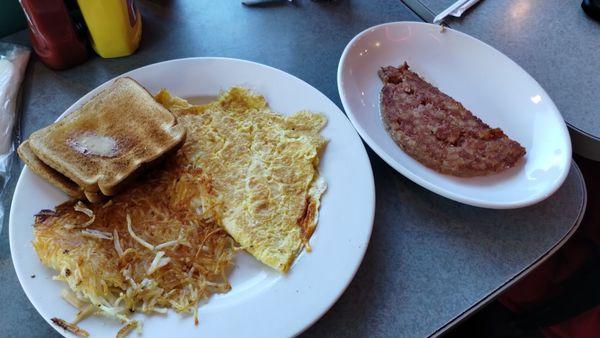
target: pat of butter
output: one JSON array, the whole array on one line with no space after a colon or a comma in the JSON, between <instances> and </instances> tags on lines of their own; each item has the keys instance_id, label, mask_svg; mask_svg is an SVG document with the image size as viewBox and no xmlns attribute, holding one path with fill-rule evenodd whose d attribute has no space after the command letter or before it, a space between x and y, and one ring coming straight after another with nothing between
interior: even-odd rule
<instances>
[{"instance_id":1,"label":"pat of butter","mask_svg":"<svg viewBox=\"0 0 600 338\"><path fill-rule=\"evenodd\" d=\"M108 136L98 135L94 133L85 133L80 135L75 139L71 139L68 144L77 151L85 155L93 155L105 157L115 157L118 153L118 142L113 138Z\"/></svg>"}]
</instances>

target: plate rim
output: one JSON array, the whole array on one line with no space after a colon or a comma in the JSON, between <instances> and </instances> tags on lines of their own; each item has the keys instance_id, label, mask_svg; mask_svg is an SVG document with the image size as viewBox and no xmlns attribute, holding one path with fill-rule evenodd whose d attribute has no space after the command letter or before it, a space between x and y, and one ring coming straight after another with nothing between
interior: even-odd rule
<instances>
[{"instance_id":1,"label":"plate rim","mask_svg":"<svg viewBox=\"0 0 600 338\"><path fill-rule=\"evenodd\" d=\"M369 135L367 131L358 123L348 101L342 85L343 79L343 69L350 50L362 37L372 31L382 29L389 26L419 26L438 27L440 26L424 22L408 21L395 21L375 25L365 29L353 37L345 47L338 63L337 76L337 84L339 96L347 116L360 136L376 154L395 170L418 185L432 192L449 199L472 206L493 209L515 209L530 206L538 203L553 195L562 185L566 179L569 172L570 166L566 165L554 187L535 197L523 201L501 202L488 201L470 197L448 190L433 183L410 170L384 151ZM488 48L497 53L530 78L533 83L539 87L544 95L549 99L548 103L558 114L561 120L560 129L567 143L567 159L572 159L572 144L567 126L562 115L552 99L535 78L508 56L486 43L470 35L446 26L445 29L466 39L481 44L483 48Z\"/></svg>"},{"instance_id":2,"label":"plate rim","mask_svg":"<svg viewBox=\"0 0 600 338\"><path fill-rule=\"evenodd\" d=\"M366 175L365 180L369 191L364 195L371 201L365 210L368 214L369 224L363 244L359 246L357 259L350 272L343 281L341 286L326 305L312 315L311 319L302 324L300 330L293 332L293 336L297 336L312 326L328 312L348 288L363 262L373 231L376 208L376 189L373 171L369 156L360 136L343 110L321 91L302 79L286 71L254 61L236 58L203 56L170 59L145 65L140 67L131 69L111 78L88 91L63 111L54 122L63 118L70 111L76 109L83 104L84 99L92 93L101 90L119 77L130 76L130 73L163 64L187 61L198 61L202 62L214 60L219 61L244 63L267 68L290 78L307 86L328 103L337 108L331 114L341 114L342 119L346 119L349 127L354 132L358 142L358 152L367 166L367 172L371 175ZM14 230L17 226L13 223L16 216L14 199L17 192L22 189L24 172L31 171L24 165L18 178L11 200L8 225L9 244L12 264L21 288L36 311L56 332L65 337L76 337L67 331L61 330L51 322L51 319L42 314L47 312L41 310L41 304L33 300L24 281L27 274L23 274L15 260L16 247Z\"/></svg>"}]
</instances>

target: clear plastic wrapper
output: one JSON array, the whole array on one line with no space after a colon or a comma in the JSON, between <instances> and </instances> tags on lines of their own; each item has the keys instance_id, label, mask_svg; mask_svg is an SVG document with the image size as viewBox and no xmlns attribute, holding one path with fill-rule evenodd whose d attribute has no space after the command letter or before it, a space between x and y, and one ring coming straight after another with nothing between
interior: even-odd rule
<instances>
[{"instance_id":1,"label":"clear plastic wrapper","mask_svg":"<svg viewBox=\"0 0 600 338\"><path fill-rule=\"evenodd\" d=\"M11 178L11 168L16 146L15 141L15 134L14 127L19 118L17 104L19 97L19 89L22 82L29 58L30 54L30 49L23 46L8 43L0 42L0 201L3 201L6 193L8 183ZM4 204L0 203L0 231L2 226L6 210L4 210Z\"/></svg>"}]
</instances>

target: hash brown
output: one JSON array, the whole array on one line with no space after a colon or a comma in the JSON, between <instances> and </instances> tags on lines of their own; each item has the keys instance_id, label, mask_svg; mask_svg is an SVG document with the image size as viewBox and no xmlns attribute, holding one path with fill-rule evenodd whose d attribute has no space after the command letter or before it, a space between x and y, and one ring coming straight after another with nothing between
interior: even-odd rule
<instances>
[{"instance_id":1,"label":"hash brown","mask_svg":"<svg viewBox=\"0 0 600 338\"><path fill-rule=\"evenodd\" d=\"M56 279L66 282L74 294L77 302L94 305L101 314L131 323L128 317L133 312L164 313L168 307L180 312L196 312L197 303L214 293L227 292L230 288L228 275L232 268L235 248L234 242L213 219L207 218L201 213L198 196L201 185L199 172L192 163L194 146L186 142L176 153L169 156L162 165L151 170L106 203L86 205L74 200L58 206L53 210L43 210L36 215L33 245L43 264L58 272Z\"/></svg>"}]
</instances>

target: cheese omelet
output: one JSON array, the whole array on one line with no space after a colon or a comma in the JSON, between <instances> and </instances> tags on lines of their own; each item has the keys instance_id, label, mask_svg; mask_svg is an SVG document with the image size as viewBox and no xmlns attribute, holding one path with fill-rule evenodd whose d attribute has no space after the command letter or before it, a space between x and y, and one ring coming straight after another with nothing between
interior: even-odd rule
<instances>
[{"instance_id":1,"label":"cheese omelet","mask_svg":"<svg viewBox=\"0 0 600 338\"><path fill-rule=\"evenodd\" d=\"M327 186L319 175L318 168L320 155L327 142L319 133L326 123L326 117L321 114L303 111L287 116L276 114L269 107L264 97L252 93L246 89L235 87L220 95L216 101L203 106L194 106L164 90L157 94L156 99L174 113L188 128L187 143L194 146L195 156L193 160L202 177L201 204L204 212L211 216L246 250L266 265L283 272L287 271L304 244L309 249L308 242L316 226L320 199Z\"/></svg>"}]
</instances>

